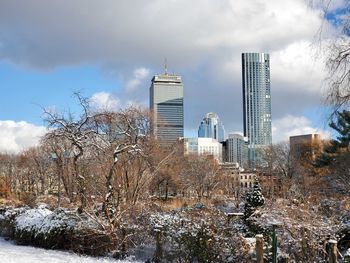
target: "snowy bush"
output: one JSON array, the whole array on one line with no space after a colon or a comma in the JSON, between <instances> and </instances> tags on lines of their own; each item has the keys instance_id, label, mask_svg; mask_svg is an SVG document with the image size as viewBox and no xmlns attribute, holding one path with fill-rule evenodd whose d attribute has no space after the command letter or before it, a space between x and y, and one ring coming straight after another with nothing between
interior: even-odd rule
<instances>
[{"instance_id":1,"label":"snowy bush","mask_svg":"<svg viewBox=\"0 0 350 263\"><path fill-rule=\"evenodd\" d=\"M26 231L29 232L33 231L37 233L40 229L45 217L53 213L52 212L44 206L39 206L38 208L30 209L26 211L17 217L15 221L16 223L16 231L18 232L22 232Z\"/></svg>"},{"instance_id":2,"label":"snowy bush","mask_svg":"<svg viewBox=\"0 0 350 263\"><path fill-rule=\"evenodd\" d=\"M47 248L67 248L68 243L67 241L72 234L79 220L73 211L64 210L59 208L53 211L49 210L46 206L40 205L39 207L27 210L16 218L15 223L15 238L18 243L35 245Z\"/></svg>"},{"instance_id":3,"label":"snowy bush","mask_svg":"<svg viewBox=\"0 0 350 263\"><path fill-rule=\"evenodd\" d=\"M0 236L3 236L12 238L14 234L15 230L15 221L16 217L25 211L26 209L25 207L17 208L7 207L3 207L5 208L0 208Z\"/></svg>"},{"instance_id":4,"label":"snowy bush","mask_svg":"<svg viewBox=\"0 0 350 263\"><path fill-rule=\"evenodd\" d=\"M233 231L230 226L227 226L227 219L225 215L219 211L214 209L192 209L166 213L158 213L151 216L151 224L156 231L152 231L156 237L158 231L156 230L161 229L161 243L163 252L163 256L162 260L168 262L246 262L249 249L242 235Z\"/></svg>"}]
</instances>

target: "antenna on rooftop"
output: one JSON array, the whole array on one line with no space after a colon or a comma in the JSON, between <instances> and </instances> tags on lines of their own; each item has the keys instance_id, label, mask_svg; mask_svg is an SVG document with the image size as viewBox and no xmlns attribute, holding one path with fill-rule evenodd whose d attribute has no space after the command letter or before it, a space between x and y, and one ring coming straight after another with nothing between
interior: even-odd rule
<instances>
[{"instance_id":1,"label":"antenna on rooftop","mask_svg":"<svg viewBox=\"0 0 350 263\"><path fill-rule=\"evenodd\" d=\"M164 65L165 75L168 75L167 60L167 58L165 58Z\"/></svg>"}]
</instances>

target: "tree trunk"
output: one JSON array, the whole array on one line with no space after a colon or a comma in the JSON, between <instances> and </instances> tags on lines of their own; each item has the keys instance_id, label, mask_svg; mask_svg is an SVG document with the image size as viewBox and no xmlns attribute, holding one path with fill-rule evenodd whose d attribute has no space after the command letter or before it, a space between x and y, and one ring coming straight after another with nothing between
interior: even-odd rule
<instances>
[{"instance_id":1,"label":"tree trunk","mask_svg":"<svg viewBox=\"0 0 350 263\"><path fill-rule=\"evenodd\" d=\"M114 218L115 214L115 206L116 206L115 202L114 189L113 185L114 179L113 172L114 174L114 168L115 164L113 164L107 176L106 177L106 194L103 206L103 210L108 218Z\"/></svg>"}]
</instances>

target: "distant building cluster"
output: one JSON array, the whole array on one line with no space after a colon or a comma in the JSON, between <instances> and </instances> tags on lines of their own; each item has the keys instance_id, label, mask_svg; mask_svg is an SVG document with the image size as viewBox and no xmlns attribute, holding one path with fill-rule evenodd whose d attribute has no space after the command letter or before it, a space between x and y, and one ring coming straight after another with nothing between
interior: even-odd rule
<instances>
[{"instance_id":1,"label":"distant building cluster","mask_svg":"<svg viewBox=\"0 0 350 263\"><path fill-rule=\"evenodd\" d=\"M166 147L170 147L177 142L183 143L184 155L203 155L213 157L220 165L222 174L234 179L227 184L235 184L228 187L236 192L232 193L237 197L252 187L255 179L255 168L265 165L261 153L272 144L270 75L270 55L265 53L242 53L241 59L242 65L242 93L243 133L226 133L224 126L217 114L210 111L205 114L198 127L198 137L192 138L184 138L184 90L181 76L173 74L168 74L166 68L164 74L154 75L150 89L150 108L153 115L152 127L154 136ZM296 167L300 166L300 160L304 158L313 158L319 149L320 136L316 134L290 136L290 154L292 165ZM276 187L277 179L272 175L261 177L262 185L270 191Z\"/></svg>"},{"instance_id":2,"label":"distant building cluster","mask_svg":"<svg viewBox=\"0 0 350 263\"><path fill-rule=\"evenodd\" d=\"M217 114L212 112L207 113L199 125L197 138L184 138L184 94L181 76L173 74L168 74L166 69L164 74L155 75L152 80L150 91L150 108L153 115L152 127L154 136L163 144L169 146L180 139L183 140L185 154L210 155L220 163L233 163L244 169L255 168L260 159L259 152L259 148L268 146L272 143L271 122L270 70L270 59L269 54L263 53L242 53L242 64L243 136L240 134L229 133L226 137L224 126Z\"/></svg>"}]
</instances>

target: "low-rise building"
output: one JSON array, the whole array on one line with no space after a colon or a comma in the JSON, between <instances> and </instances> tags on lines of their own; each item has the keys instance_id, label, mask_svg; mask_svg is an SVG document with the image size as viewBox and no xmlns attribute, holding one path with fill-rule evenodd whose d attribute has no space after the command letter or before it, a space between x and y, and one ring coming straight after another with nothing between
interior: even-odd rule
<instances>
[{"instance_id":1,"label":"low-rise building","mask_svg":"<svg viewBox=\"0 0 350 263\"><path fill-rule=\"evenodd\" d=\"M197 154L198 155L206 155L213 156L218 162L222 162L222 144L220 143L216 140L212 138L184 138L184 151L185 155Z\"/></svg>"},{"instance_id":2,"label":"low-rise building","mask_svg":"<svg viewBox=\"0 0 350 263\"><path fill-rule=\"evenodd\" d=\"M228 194L234 197L238 200L254 187L254 182L256 174L255 172L244 171L240 167L238 163L220 163L221 171L223 178L223 183L225 184Z\"/></svg>"},{"instance_id":3,"label":"low-rise building","mask_svg":"<svg viewBox=\"0 0 350 263\"><path fill-rule=\"evenodd\" d=\"M320 134L306 134L304 135L290 136L290 150L291 160L294 165L299 164L303 161L307 159L308 160L313 160L316 158L317 154L321 152L322 148L322 142Z\"/></svg>"}]
</instances>

